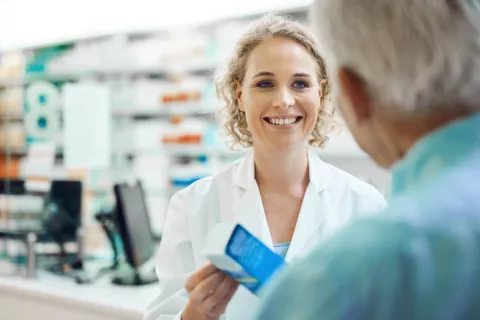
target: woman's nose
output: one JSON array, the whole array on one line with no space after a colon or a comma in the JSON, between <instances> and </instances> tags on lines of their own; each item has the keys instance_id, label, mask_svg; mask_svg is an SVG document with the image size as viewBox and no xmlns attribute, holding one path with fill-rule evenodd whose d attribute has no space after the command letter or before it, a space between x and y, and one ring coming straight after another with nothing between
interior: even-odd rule
<instances>
[{"instance_id":1,"label":"woman's nose","mask_svg":"<svg viewBox=\"0 0 480 320\"><path fill-rule=\"evenodd\" d=\"M280 89L275 92L272 103L274 107L279 108L288 108L294 105L295 101L295 100L289 89L285 88L286 89Z\"/></svg>"}]
</instances>

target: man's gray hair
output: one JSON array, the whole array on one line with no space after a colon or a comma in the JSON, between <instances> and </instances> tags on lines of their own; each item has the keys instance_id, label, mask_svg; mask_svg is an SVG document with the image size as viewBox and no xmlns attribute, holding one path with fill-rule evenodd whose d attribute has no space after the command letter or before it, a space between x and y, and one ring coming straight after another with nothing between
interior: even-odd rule
<instances>
[{"instance_id":1,"label":"man's gray hair","mask_svg":"<svg viewBox=\"0 0 480 320\"><path fill-rule=\"evenodd\" d=\"M480 111L480 0L317 0L312 8L313 20L323 54L336 91L338 68L343 67L350 69L365 81L367 88L374 99L386 107L394 108L403 113L427 113L443 109L465 107Z\"/></svg>"}]
</instances>

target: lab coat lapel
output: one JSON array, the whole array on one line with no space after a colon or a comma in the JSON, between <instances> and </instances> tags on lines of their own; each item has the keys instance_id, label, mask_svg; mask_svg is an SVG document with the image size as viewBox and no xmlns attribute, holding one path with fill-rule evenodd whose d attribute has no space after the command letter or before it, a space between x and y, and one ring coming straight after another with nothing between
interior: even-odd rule
<instances>
[{"instance_id":1,"label":"lab coat lapel","mask_svg":"<svg viewBox=\"0 0 480 320\"><path fill-rule=\"evenodd\" d=\"M269 230L259 189L255 180L253 152L249 152L243 160L235 173L234 179L238 194L238 198L234 208L234 221L242 224L254 235L263 241L268 246L273 250L273 244Z\"/></svg>"},{"instance_id":2,"label":"lab coat lapel","mask_svg":"<svg viewBox=\"0 0 480 320\"><path fill-rule=\"evenodd\" d=\"M300 212L297 221L294 233L285 260L290 261L305 252L305 248L315 240L315 236L319 236L322 224L331 210L328 188L330 177L330 172L327 168L325 163L310 149L308 153L309 161L309 169L310 183L305 193Z\"/></svg>"}]
</instances>

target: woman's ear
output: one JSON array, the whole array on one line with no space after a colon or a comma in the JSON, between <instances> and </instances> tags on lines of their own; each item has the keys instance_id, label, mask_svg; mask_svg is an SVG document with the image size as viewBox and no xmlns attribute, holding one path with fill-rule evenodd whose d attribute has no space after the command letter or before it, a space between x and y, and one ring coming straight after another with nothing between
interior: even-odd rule
<instances>
[{"instance_id":1,"label":"woman's ear","mask_svg":"<svg viewBox=\"0 0 480 320\"><path fill-rule=\"evenodd\" d=\"M323 79L325 80L321 80L319 84L319 91L321 99L323 97L325 88L327 84L327 80Z\"/></svg>"},{"instance_id":2,"label":"woman's ear","mask_svg":"<svg viewBox=\"0 0 480 320\"><path fill-rule=\"evenodd\" d=\"M323 97L324 99L325 94L324 94L326 86L327 86L327 80L321 80L319 83L319 97L322 102Z\"/></svg>"},{"instance_id":3,"label":"woman's ear","mask_svg":"<svg viewBox=\"0 0 480 320\"><path fill-rule=\"evenodd\" d=\"M235 97L238 104L240 110L244 112L245 110L244 106L242 102L242 88L241 84L237 81L235 83Z\"/></svg>"}]
</instances>

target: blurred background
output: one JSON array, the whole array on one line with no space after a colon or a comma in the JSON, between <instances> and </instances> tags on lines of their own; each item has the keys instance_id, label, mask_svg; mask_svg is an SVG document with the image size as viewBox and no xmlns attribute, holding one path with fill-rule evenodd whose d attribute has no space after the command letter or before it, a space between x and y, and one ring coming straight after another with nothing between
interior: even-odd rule
<instances>
[{"instance_id":1,"label":"blurred background","mask_svg":"<svg viewBox=\"0 0 480 320\"><path fill-rule=\"evenodd\" d=\"M231 151L226 147L221 128L220 104L216 97L213 82L237 39L251 20L271 11L286 13L308 25L309 0L222 1L218 0L132 1L87 0L81 1L18 0L0 1L0 236L9 241L0 242L0 258L23 266L28 255L24 235L33 230L38 237L37 254L54 255L82 252L82 257L111 257L112 245L106 217L117 207L123 192L114 188L128 183L142 192L131 203L137 201L138 211L144 212L149 222L144 226L156 241L160 240L169 199L172 193L209 174L240 157L246 150ZM327 149L317 151L323 159L370 183L387 196L389 175L375 165L357 146L348 133L344 130L333 135Z\"/></svg>"}]
</instances>

